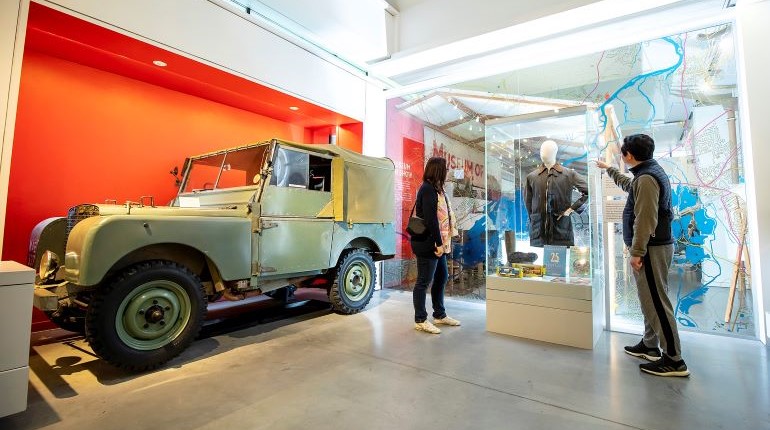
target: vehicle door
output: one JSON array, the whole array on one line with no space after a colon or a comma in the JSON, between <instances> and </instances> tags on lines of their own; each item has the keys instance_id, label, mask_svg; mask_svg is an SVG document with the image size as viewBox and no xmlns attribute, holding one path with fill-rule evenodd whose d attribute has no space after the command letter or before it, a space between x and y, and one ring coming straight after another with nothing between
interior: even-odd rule
<instances>
[{"instance_id":1,"label":"vehicle door","mask_svg":"<svg viewBox=\"0 0 770 430\"><path fill-rule=\"evenodd\" d=\"M307 274L328 268L334 221L333 217L331 183L331 157L315 154L298 148L276 145L272 157L272 164L261 196L258 235L254 239L258 241L257 266L258 276L263 279L276 278L289 274L296 275Z\"/></svg>"}]
</instances>

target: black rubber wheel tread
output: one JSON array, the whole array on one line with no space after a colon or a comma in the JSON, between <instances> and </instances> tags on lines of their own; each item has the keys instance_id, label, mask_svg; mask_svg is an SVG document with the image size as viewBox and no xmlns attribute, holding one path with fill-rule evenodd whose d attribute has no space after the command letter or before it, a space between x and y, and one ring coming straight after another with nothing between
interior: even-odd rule
<instances>
[{"instance_id":1,"label":"black rubber wheel tread","mask_svg":"<svg viewBox=\"0 0 770 430\"><path fill-rule=\"evenodd\" d=\"M354 314L359 312L364 309L369 302L373 294L376 283L376 272L372 258L366 250L362 249L355 249L343 254L337 267L337 272L333 284L329 290L329 298L333 311L343 314ZM344 278L345 273L350 265L354 262L360 260L368 265L371 275L371 284L368 292L365 297L356 302L352 302L345 294L341 285L341 278Z\"/></svg>"},{"instance_id":2,"label":"black rubber wheel tread","mask_svg":"<svg viewBox=\"0 0 770 430\"><path fill-rule=\"evenodd\" d=\"M207 311L207 304L205 289L197 276L184 266L168 261L156 260L137 264L125 270L108 284L98 288L93 295L85 320L85 336L93 351L100 357L114 366L131 371L144 371L157 368L184 351L199 334ZM138 286L153 279L153 275L158 276L173 277L189 294L191 309L190 321L177 338L157 349L145 351L134 349L122 342L115 329L115 314L122 300Z\"/></svg>"}]
</instances>

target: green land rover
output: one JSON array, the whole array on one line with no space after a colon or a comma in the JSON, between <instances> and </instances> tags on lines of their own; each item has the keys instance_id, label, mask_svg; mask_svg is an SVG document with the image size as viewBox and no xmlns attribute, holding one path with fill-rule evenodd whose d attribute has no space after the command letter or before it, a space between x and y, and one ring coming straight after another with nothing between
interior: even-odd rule
<instances>
[{"instance_id":1,"label":"green land rover","mask_svg":"<svg viewBox=\"0 0 770 430\"><path fill-rule=\"evenodd\" d=\"M364 156L333 145L306 145L275 139L188 158L183 166L178 194L168 206L156 206L151 196L123 204L81 204L70 209L67 217L51 218L38 224L30 239L29 264L38 269L34 304L63 328L82 332L95 353L116 366L137 371L158 367L184 350L199 333L206 315L208 302L219 300L239 300L258 293L285 297L289 289L306 287L325 288L334 311L350 315L363 309L371 298L376 280L374 261L391 258L395 254L394 211L394 163L389 159Z\"/></svg>"}]
</instances>

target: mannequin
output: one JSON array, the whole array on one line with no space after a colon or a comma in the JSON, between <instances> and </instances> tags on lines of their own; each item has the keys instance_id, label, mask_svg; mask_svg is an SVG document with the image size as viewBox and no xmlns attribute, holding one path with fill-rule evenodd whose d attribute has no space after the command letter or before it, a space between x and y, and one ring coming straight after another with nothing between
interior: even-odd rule
<instances>
[{"instance_id":1,"label":"mannequin","mask_svg":"<svg viewBox=\"0 0 770 430\"><path fill-rule=\"evenodd\" d=\"M555 245L574 246L574 235L572 229L572 223L569 215L581 208L588 198L588 188L585 179L574 170L560 165L557 161L558 145L552 140L546 140L541 144L540 153L542 164L527 176L525 187L525 203L529 216L530 244L534 246ZM572 194L574 188L582 195L576 201L572 202Z\"/></svg>"},{"instance_id":2,"label":"mannequin","mask_svg":"<svg viewBox=\"0 0 770 430\"><path fill-rule=\"evenodd\" d=\"M547 140L542 143L540 150L540 154L541 160L546 168L551 169L556 163L556 156L558 151L558 147L556 143L552 140Z\"/></svg>"},{"instance_id":3,"label":"mannequin","mask_svg":"<svg viewBox=\"0 0 770 430\"><path fill-rule=\"evenodd\" d=\"M542 143L540 150L540 156L544 166L550 170L556 163L556 157L558 150L558 145L552 140L547 140ZM570 206L561 216L569 216L574 210Z\"/></svg>"}]
</instances>

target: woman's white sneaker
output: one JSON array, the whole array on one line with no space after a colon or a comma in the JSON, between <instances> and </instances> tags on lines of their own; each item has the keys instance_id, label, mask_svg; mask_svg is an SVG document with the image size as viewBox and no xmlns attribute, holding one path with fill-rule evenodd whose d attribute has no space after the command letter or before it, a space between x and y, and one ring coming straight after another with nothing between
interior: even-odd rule
<instances>
[{"instance_id":1,"label":"woman's white sneaker","mask_svg":"<svg viewBox=\"0 0 770 430\"><path fill-rule=\"evenodd\" d=\"M461 325L460 321L457 320L448 316L443 317L445 318L438 319L434 319L434 323L438 325L460 326Z\"/></svg>"},{"instance_id":2,"label":"woman's white sneaker","mask_svg":"<svg viewBox=\"0 0 770 430\"><path fill-rule=\"evenodd\" d=\"M414 325L415 330L422 331L433 334L437 334L441 333L441 330L434 325L428 321L426 319L426 321L419 323L415 323L415 327Z\"/></svg>"}]
</instances>

